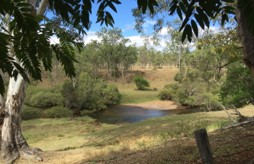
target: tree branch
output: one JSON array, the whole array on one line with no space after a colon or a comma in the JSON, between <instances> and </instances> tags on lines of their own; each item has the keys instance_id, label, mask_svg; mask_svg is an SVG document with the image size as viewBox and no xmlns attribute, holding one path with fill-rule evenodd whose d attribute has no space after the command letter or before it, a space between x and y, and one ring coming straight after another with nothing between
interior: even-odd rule
<instances>
[{"instance_id":1,"label":"tree branch","mask_svg":"<svg viewBox=\"0 0 254 164\"><path fill-rule=\"evenodd\" d=\"M48 0L42 0L39 5L39 7L36 14L39 15L43 15L46 10L46 9L48 6Z\"/></svg>"},{"instance_id":2,"label":"tree branch","mask_svg":"<svg viewBox=\"0 0 254 164\"><path fill-rule=\"evenodd\" d=\"M4 102L4 98L0 93L0 108L3 107L4 107L5 101Z\"/></svg>"},{"instance_id":3,"label":"tree branch","mask_svg":"<svg viewBox=\"0 0 254 164\"><path fill-rule=\"evenodd\" d=\"M36 6L37 0L28 0L27 2L33 6L35 10Z\"/></svg>"}]
</instances>

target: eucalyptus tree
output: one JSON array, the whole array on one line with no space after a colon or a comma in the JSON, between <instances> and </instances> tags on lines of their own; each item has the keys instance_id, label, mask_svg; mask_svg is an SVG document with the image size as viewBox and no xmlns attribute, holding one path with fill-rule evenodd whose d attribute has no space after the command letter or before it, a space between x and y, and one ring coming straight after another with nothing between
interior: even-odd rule
<instances>
[{"instance_id":1,"label":"eucalyptus tree","mask_svg":"<svg viewBox=\"0 0 254 164\"><path fill-rule=\"evenodd\" d=\"M154 27L155 32L159 32L164 26L168 24L173 16L178 16L181 20L181 25L178 31L182 31L182 42L186 39L191 42L194 37L199 35L199 29L205 29L210 27L211 22L219 23L223 26L225 25L233 27L237 26L237 29L243 45L244 54L243 57L246 64L251 70L254 75L254 45L253 47L254 39L254 9L253 11L254 1L252 0L244 0L246 1L238 0L181 0L157 0L157 6L150 12L146 12L147 5L143 4L142 0L138 0L141 6L137 9L133 10L133 14L136 18L136 27L141 33L146 19L156 19L157 22Z\"/></svg>"},{"instance_id":2,"label":"eucalyptus tree","mask_svg":"<svg viewBox=\"0 0 254 164\"><path fill-rule=\"evenodd\" d=\"M119 76L120 72L122 72L122 76L123 76L129 67L130 65L135 63L137 59L136 57L137 53L135 48L132 46L126 46L129 41L129 40L123 37L121 29L116 28L110 29L102 28L97 34L98 37L101 38L101 42L100 46L102 58L103 58L107 65L109 75L114 77L115 78ZM122 65L122 71L119 70L121 65Z\"/></svg>"},{"instance_id":3,"label":"eucalyptus tree","mask_svg":"<svg viewBox=\"0 0 254 164\"><path fill-rule=\"evenodd\" d=\"M146 46L142 46L138 48L138 63L142 66L140 67L144 68L148 65L150 66L151 61L149 56L148 47Z\"/></svg>"},{"instance_id":4,"label":"eucalyptus tree","mask_svg":"<svg viewBox=\"0 0 254 164\"><path fill-rule=\"evenodd\" d=\"M35 149L30 147L23 136L21 130L20 122L21 122L20 114L25 95L25 83L29 81L29 77L36 80L41 80L41 71L43 68L49 72L52 68L52 62L53 54L62 65L66 75L72 78L75 74L74 64L76 61L74 55L74 46L80 47L82 44L82 37L90 26L90 17L92 4L95 0L75 0L71 1L59 0L0 0L0 52L1 56L0 61L0 66L1 72L10 75L8 91L4 99L4 84L1 73L0 80L0 106L3 118L1 136L1 152L7 163L12 163L19 157L21 152L27 156L33 156L41 149ZM114 21L108 10L110 8L116 12L115 5L121 2L117 0L98 0L99 6L97 13L97 22L108 25L113 25ZM50 37L54 36L58 36L60 44L50 44Z\"/></svg>"},{"instance_id":5,"label":"eucalyptus tree","mask_svg":"<svg viewBox=\"0 0 254 164\"><path fill-rule=\"evenodd\" d=\"M22 151L27 154L34 154L35 151L29 147L22 134L20 126L20 112L25 93L25 81L28 81L28 75L34 79L41 80L41 68L43 67L50 71L52 66L51 62L52 54L55 54L57 59L62 63L67 76L75 76L74 67L73 45L79 45L77 42L80 35L86 31L83 29L89 29L91 10L94 0L75 0L71 1L67 0L0 0L0 49L1 53L0 64L0 68L3 73L7 73L10 77L9 85L6 100L1 97L1 107L4 111L3 113L4 117L2 131L2 145L1 149L8 163L10 163L19 157L19 152ZM220 16L222 24L229 20L229 16L237 16L239 31L244 47L244 57L246 63L254 74L254 48L253 44L254 40L254 12L253 8L254 4L254 0L212 0L157 0L137 0L139 11L137 9L135 13L145 13L148 7L150 11L149 15L154 17L154 13L161 13L162 10L171 14L177 13L183 22L179 30L183 30L183 41L186 37L190 42L194 33L198 37L198 25L202 28L209 27L211 20ZM108 25L113 25L114 21L108 9L109 8L116 12L115 4L120 4L120 0L97 0L99 7L97 13L97 22ZM53 35L60 37L60 44L51 45L49 39ZM4 84L1 74L0 79L0 93L4 94ZM159 19L156 30L160 30L160 28L164 19ZM47 9L52 14L45 15ZM144 15L138 18L142 22ZM57 18L49 17L51 15L57 16Z\"/></svg>"},{"instance_id":6,"label":"eucalyptus tree","mask_svg":"<svg viewBox=\"0 0 254 164\"><path fill-rule=\"evenodd\" d=\"M92 42L85 45L81 52L82 53L76 52L78 55L77 59L80 61L77 64L77 74L79 74L83 72L88 72L91 76L95 78L99 76L99 69L101 69L105 67L105 62L104 58L102 54L101 47L100 48L101 44L100 43L96 41L92 41Z\"/></svg>"}]
</instances>

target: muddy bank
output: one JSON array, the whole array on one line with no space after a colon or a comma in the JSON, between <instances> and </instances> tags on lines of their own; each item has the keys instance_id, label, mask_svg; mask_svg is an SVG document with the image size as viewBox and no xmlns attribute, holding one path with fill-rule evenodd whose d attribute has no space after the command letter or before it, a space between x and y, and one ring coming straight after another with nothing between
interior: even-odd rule
<instances>
[{"instance_id":1,"label":"muddy bank","mask_svg":"<svg viewBox=\"0 0 254 164\"><path fill-rule=\"evenodd\" d=\"M139 107L144 109L153 110L178 110L184 108L176 103L177 102L171 101L165 101L159 100L155 100L153 101L140 103L134 104L125 104L122 106L132 106Z\"/></svg>"}]
</instances>

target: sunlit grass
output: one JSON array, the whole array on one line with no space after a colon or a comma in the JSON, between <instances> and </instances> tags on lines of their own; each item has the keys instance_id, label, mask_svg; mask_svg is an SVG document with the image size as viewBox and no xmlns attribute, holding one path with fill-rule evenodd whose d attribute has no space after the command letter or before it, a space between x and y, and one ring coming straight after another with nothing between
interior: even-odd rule
<instances>
[{"instance_id":1,"label":"sunlit grass","mask_svg":"<svg viewBox=\"0 0 254 164\"><path fill-rule=\"evenodd\" d=\"M130 124L120 125L105 124L99 123L89 117L84 117L73 120L67 118L55 119L41 119L26 121L23 122L22 127L24 131L24 134L28 142L33 146L39 147L45 150L65 150L82 147L105 147L110 145L118 147L120 149L142 149L163 143L165 141L174 138L189 137L193 135L193 131L200 128L207 128L209 131L214 130L223 126L228 122L228 118L223 118L209 117L209 113L206 114L202 113L196 113L194 114L176 115L160 118L150 119L142 122Z\"/></svg>"},{"instance_id":2,"label":"sunlit grass","mask_svg":"<svg viewBox=\"0 0 254 164\"><path fill-rule=\"evenodd\" d=\"M145 73L143 78L147 79L150 84L150 86L147 90L143 91L137 90L134 82L132 81L127 82L121 79L118 81L114 81L108 82L117 86L122 96L121 100L121 104L139 103L151 101L160 99L158 97L159 90L161 90L166 84L173 83L174 81L174 77L178 70L177 68L173 68L165 67L166 68L154 70L153 68L149 68L144 70L139 68L136 68L137 70L146 72Z\"/></svg>"},{"instance_id":3,"label":"sunlit grass","mask_svg":"<svg viewBox=\"0 0 254 164\"><path fill-rule=\"evenodd\" d=\"M99 158L114 158L119 153L141 151L146 151L165 144L172 141L181 142L182 139L192 139L194 131L201 128L206 128L210 132L227 125L231 122L226 113L222 111L218 111L214 112L205 112L188 114L165 116L167 117L149 119L141 122L129 124L117 124L119 125L100 123L89 117L84 117L76 119L65 118L55 119L38 119L26 121L22 123L24 134L29 144L34 147L41 147L45 152L45 156L50 159L45 163L79 163L82 161L96 162ZM183 151L181 147L183 143L176 148L164 153L176 153L175 155L181 157L181 154L177 154L176 150L180 152ZM196 150L192 152L188 152L188 158L192 159L199 154Z\"/></svg>"}]
</instances>

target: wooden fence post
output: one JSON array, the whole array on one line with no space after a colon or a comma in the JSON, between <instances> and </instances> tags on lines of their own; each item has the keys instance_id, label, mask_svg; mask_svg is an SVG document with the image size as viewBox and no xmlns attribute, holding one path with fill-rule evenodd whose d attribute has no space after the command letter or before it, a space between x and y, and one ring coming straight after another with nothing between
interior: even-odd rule
<instances>
[{"instance_id":1,"label":"wooden fence post","mask_svg":"<svg viewBox=\"0 0 254 164\"><path fill-rule=\"evenodd\" d=\"M198 147L202 162L205 164L213 164L214 162L210 147L209 141L206 129L198 129L200 130L196 130L194 133L196 141Z\"/></svg>"}]
</instances>

